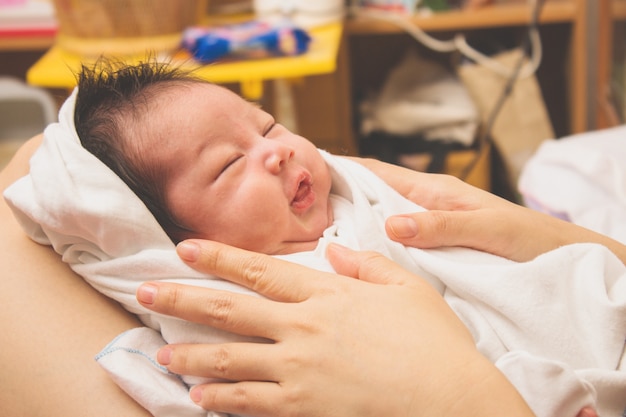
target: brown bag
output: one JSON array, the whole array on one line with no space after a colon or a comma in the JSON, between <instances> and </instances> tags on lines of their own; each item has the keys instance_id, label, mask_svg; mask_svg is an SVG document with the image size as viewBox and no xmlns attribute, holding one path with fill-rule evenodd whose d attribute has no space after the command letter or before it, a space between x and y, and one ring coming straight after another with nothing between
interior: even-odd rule
<instances>
[{"instance_id":1,"label":"brown bag","mask_svg":"<svg viewBox=\"0 0 626 417\"><path fill-rule=\"evenodd\" d=\"M517 80L510 94L504 103L493 125L490 136L502 157L510 185L515 187L522 168L530 156L534 154L540 143L547 139L554 138L554 132L543 100L541 91L535 76L531 75ZM477 64L465 64L458 67L458 74L478 107L481 117L483 128L487 125L487 120L494 108L507 82L507 78L491 69ZM491 57L503 66L512 70L520 57L521 49L515 49Z\"/></svg>"}]
</instances>

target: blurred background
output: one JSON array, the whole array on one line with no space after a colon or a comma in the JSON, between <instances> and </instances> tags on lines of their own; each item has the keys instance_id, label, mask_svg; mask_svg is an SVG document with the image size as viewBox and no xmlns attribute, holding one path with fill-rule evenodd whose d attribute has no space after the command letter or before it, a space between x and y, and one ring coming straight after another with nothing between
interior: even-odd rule
<instances>
[{"instance_id":1,"label":"blurred background","mask_svg":"<svg viewBox=\"0 0 626 417\"><path fill-rule=\"evenodd\" d=\"M371 156L419 170L448 173L513 200L520 170L542 141L622 124L625 116L624 31L626 27L626 0L420 0L416 1L178 0L0 0L0 165L5 163L22 141L39 132L56 118L56 111L73 87L73 70L79 62L89 62L104 54L132 61L148 55L196 66L203 77L224 85L261 104L287 126L333 153ZM209 40L223 49L198 48Z\"/></svg>"}]
</instances>

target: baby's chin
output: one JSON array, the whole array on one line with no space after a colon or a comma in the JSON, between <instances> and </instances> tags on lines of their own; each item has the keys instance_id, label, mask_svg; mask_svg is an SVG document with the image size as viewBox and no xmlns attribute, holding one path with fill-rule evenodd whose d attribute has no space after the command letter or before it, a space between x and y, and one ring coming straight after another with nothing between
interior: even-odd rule
<instances>
[{"instance_id":1,"label":"baby's chin","mask_svg":"<svg viewBox=\"0 0 626 417\"><path fill-rule=\"evenodd\" d=\"M283 255L301 252L311 251L315 250L319 242L319 239L322 238L324 231L333 224L334 218L332 207L328 199L326 206L326 215L323 219L319 219L315 222L316 226L313 229L306 233L311 238L300 241L286 241L282 242L271 251L267 251L264 253L271 255Z\"/></svg>"},{"instance_id":2,"label":"baby's chin","mask_svg":"<svg viewBox=\"0 0 626 417\"><path fill-rule=\"evenodd\" d=\"M267 254L274 255L283 255L301 252L311 251L315 250L325 230L333 224L334 217L332 209L329 203L327 214L327 220L324 222L320 221L317 229L311 232L312 237L311 240L296 241L282 242L277 249Z\"/></svg>"},{"instance_id":3,"label":"baby's chin","mask_svg":"<svg viewBox=\"0 0 626 417\"><path fill-rule=\"evenodd\" d=\"M302 252L307 252L315 250L319 242L319 238L314 240L309 241L291 242L283 242L280 248L273 252L268 255L285 255Z\"/></svg>"}]
</instances>

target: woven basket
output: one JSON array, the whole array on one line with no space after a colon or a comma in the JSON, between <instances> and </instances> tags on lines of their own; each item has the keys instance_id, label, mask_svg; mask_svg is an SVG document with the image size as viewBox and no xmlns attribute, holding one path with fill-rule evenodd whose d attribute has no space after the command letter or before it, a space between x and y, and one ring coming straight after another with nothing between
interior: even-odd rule
<instances>
[{"instance_id":1,"label":"woven basket","mask_svg":"<svg viewBox=\"0 0 626 417\"><path fill-rule=\"evenodd\" d=\"M170 52L179 46L183 30L187 27L199 23L206 13L208 0L53 0L59 26L59 30L56 41L57 45L67 51L84 56L98 56L103 54L132 55L159 52Z\"/></svg>"}]
</instances>

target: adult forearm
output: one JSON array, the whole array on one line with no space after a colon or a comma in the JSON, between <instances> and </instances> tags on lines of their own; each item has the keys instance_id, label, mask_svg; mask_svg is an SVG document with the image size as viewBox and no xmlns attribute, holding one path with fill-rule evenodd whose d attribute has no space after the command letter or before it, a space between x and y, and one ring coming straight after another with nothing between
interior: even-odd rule
<instances>
[{"instance_id":1,"label":"adult forearm","mask_svg":"<svg viewBox=\"0 0 626 417\"><path fill-rule=\"evenodd\" d=\"M0 227L2 234L0 241L0 253L2 269L0 280L0 332L3 336L3 346L0 352L0 401L4 415L25 417L46 415L55 416L148 416L147 412L120 390L95 362L94 355L121 331L140 325L132 316L96 292L71 271L50 248L39 245L28 239L14 219L3 199L0 203ZM0 190L28 171L27 160L38 142L33 142L22 150L0 175Z\"/></svg>"},{"instance_id":2,"label":"adult forearm","mask_svg":"<svg viewBox=\"0 0 626 417\"><path fill-rule=\"evenodd\" d=\"M560 246L577 243L597 243L605 246L613 252L622 262L626 264L626 246L623 244L607 236L574 224L551 216L528 209L525 209L527 214L526 225L526 229L536 230L536 238L535 249L542 253ZM520 229L525 228L523 224L518 226Z\"/></svg>"}]
</instances>

